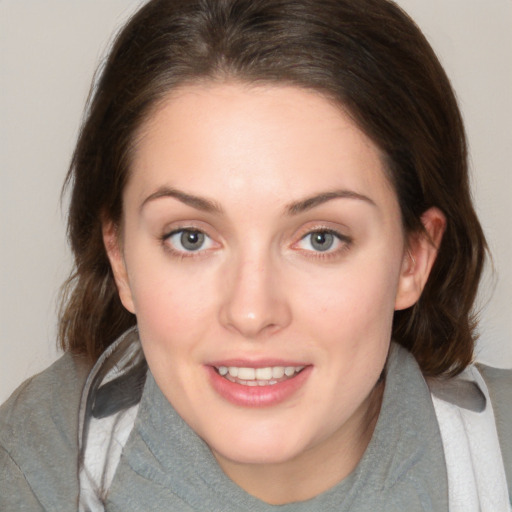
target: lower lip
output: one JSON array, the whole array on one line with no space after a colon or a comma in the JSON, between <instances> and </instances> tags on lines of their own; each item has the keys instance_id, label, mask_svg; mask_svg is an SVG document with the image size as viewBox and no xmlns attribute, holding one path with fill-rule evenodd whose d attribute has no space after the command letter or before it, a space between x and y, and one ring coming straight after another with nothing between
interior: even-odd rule
<instances>
[{"instance_id":1,"label":"lower lip","mask_svg":"<svg viewBox=\"0 0 512 512\"><path fill-rule=\"evenodd\" d=\"M302 388L311 374L312 366L307 366L293 377L278 383L272 385L260 386L248 386L232 382L221 376L218 373L213 367L207 366L206 368L209 374L210 381L215 391L224 399L235 405L245 407L267 407L277 405L289 399Z\"/></svg>"}]
</instances>

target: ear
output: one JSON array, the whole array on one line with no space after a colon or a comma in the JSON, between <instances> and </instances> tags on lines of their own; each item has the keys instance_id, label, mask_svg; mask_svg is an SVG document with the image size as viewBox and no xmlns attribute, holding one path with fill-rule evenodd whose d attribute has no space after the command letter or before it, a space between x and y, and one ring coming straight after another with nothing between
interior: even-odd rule
<instances>
[{"instance_id":1,"label":"ear","mask_svg":"<svg viewBox=\"0 0 512 512\"><path fill-rule=\"evenodd\" d=\"M130 286L125 262L121 248L121 240L119 235L119 231L116 224L110 220L102 223L102 233L104 245L108 256L121 302L128 311L135 314L135 308Z\"/></svg>"},{"instance_id":2,"label":"ear","mask_svg":"<svg viewBox=\"0 0 512 512\"><path fill-rule=\"evenodd\" d=\"M421 220L424 227L424 231L410 236L403 258L401 271L395 303L395 310L400 310L405 309L415 304L418 300L428 279L431 270L437 256L438 249L440 245L446 226L446 219L443 213L437 207L432 207L421 216Z\"/></svg>"}]
</instances>

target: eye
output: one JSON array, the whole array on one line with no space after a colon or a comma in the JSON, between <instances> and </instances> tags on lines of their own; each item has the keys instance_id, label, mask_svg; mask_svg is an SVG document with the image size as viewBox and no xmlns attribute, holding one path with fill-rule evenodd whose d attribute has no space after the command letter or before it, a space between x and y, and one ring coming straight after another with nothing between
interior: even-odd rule
<instances>
[{"instance_id":1,"label":"eye","mask_svg":"<svg viewBox=\"0 0 512 512\"><path fill-rule=\"evenodd\" d=\"M214 244L211 238L203 232L195 229L180 229L171 233L165 237L165 241L170 244L173 250L182 253L196 252L208 249Z\"/></svg>"},{"instance_id":2,"label":"eye","mask_svg":"<svg viewBox=\"0 0 512 512\"><path fill-rule=\"evenodd\" d=\"M339 249L343 243L347 243L348 239L342 235L330 230L318 230L307 233L297 244L299 249L317 252L333 252Z\"/></svg>"}]
</instances>

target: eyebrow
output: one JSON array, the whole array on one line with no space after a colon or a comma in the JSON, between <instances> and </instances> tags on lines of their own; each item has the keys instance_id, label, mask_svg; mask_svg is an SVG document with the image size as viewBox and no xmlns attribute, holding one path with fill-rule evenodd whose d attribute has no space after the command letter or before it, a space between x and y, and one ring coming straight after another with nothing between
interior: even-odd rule
<instances>
[{"instance_id":1,"label":"eyebrow","mask_svg":"<svg viewBox=\"0 0 512 512\"><path fill-rule=\"evenodd\" d=\"M140 207L140 211L150 202L162 198L173 198L179 200L179 201L196 209L209 213L214 213L219 214L223 212L222 208L216 201L186 193L170 187L162 187L145 198Z\"/></svg>"},{"instance_id":2,"label":"eyebrow","mask_svg":"<svg viewBox=\"0 0 512 512\"><path fill-rule=\"evenodd\" d=\"M342 190L331 191L320 193L302 200L291 203L286 208L286 213L290 215L295 215L307 211L331 200L336 199L353 199L363 201L371 205L376 207L375 201L366 196L350 190Z\"/></svg>"},{"instance_id":3,"label":"eyebrow","mask_svg":"<svg viewBox=\"0 0 512 512\"><path fill-rule=\"evenodd\" d=\"M202 211L209 213L221 214L223 211L222 207L216 202L207 198L186 193L170 187L162 187L148 196L141 205L140 211L150 202L162 198L174 198L185 204ZM333 199L354 199L363 201L375 207L376 205L373 200L366 196L350 190L336 190L317 194L313 196L291 203L285 207L285 212L289 215L296 215L314 208Z\"/></svg>"}]
</instances>

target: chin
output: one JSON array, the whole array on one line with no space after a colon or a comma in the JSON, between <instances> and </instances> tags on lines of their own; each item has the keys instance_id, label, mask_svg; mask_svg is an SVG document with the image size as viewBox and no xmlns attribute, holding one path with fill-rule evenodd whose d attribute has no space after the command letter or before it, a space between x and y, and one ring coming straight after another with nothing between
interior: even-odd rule
<instances>
[{"instance_id":1,"label":"chin","mask_svg":"<svg viewBox=\"0 0 512 512\"><path fill-rule=\"evenodd\" d=\"M309 444L304 439L300 440L294 440L291 436L288 428L288 432L284 433L280 430L274 433L264 432L244 432L248 435L239 436L240 432L235 432L221 440L212 439L211 442L206 441L216 458L222 458L238 464L265 465L282 464L294 459L302 453L307 450Z\"/></svg>"}]
</instances>

